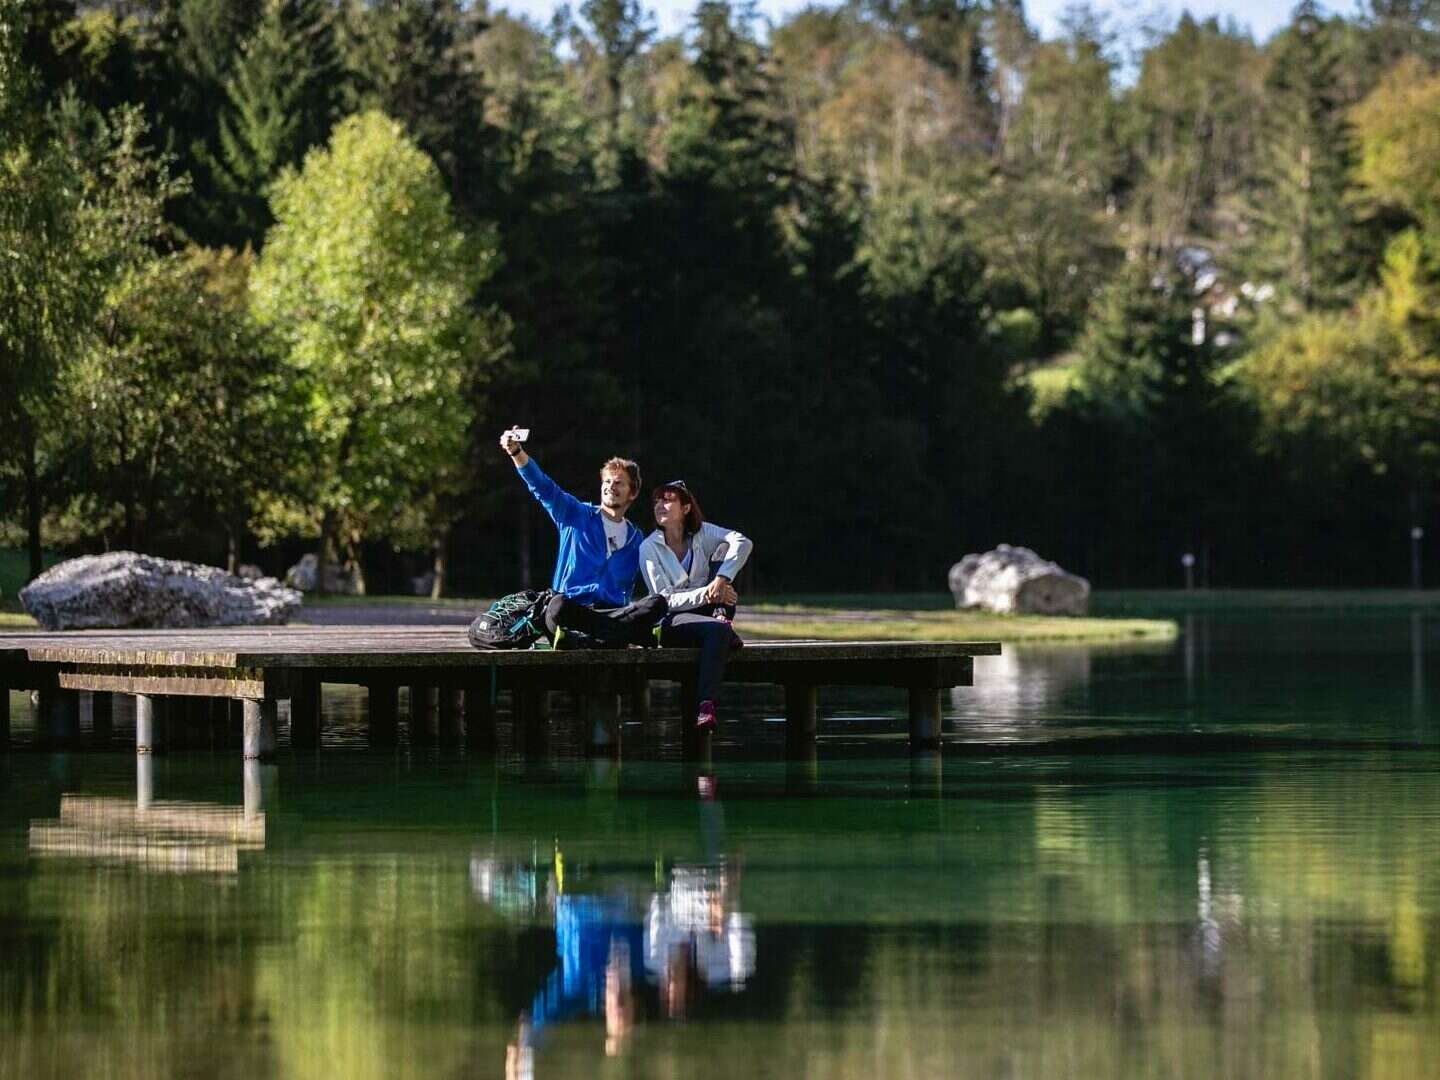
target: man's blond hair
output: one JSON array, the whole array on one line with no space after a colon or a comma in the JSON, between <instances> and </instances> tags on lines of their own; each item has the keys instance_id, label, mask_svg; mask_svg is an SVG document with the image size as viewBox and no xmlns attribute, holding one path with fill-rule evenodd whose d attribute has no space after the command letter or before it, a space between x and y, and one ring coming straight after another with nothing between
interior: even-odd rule
<instances>
[{"instance_id":1,"label":"man's blond hair","mask_svg":"<svg viewBox=\"0 0 1440 1080\"><path fill-rule=\"evenodd\" d=\"M633 496L638 498L641 488L641 476L638 464L632 460L616 456L606 461L601 467L600 472L602 476L608 471L616 471L625 473L630 481Z\"/></svg>"}]
</instances>

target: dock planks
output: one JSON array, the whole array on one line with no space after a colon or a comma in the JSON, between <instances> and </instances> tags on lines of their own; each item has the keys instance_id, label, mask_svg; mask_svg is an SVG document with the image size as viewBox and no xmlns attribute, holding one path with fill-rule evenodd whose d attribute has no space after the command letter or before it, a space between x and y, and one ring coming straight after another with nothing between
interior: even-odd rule
<instances>
[{"instance_id":1,"label":"dock planks","mask_svg":"<svg viewBox=\"0 0 1440 1080\"><path fill-rule=\"evenodd\" d=\"M386 723L396 686L466 692L466 699L505 690L515 695L517 712L535 712L527 697L565 689L586 698L610 736L596 736L604 746L618 742L615 717L606 700L621 692L641 698L650 679L680 682L687 709L697 655L692 649L651 649L483 652L470 647L464 627L388 626L363 627L281 627L6 634L0 651L0 687L127 693L136 695L241 699L259 708L247 711L247 727L256 726L256 739L246 738L247 753L268 756L275 742L266 722L277 700L290 699L292 715L312 742L318 739L319 684L344 683L367 686ZM891 686L909 691L912 744L932 746L939 741L939 691L973 683L973 657L1000 653L997 642L751 642L731 656L725 680L785 686L793 743L814 739L816 687L829 685Z\"/></svg>"}]
</instances>

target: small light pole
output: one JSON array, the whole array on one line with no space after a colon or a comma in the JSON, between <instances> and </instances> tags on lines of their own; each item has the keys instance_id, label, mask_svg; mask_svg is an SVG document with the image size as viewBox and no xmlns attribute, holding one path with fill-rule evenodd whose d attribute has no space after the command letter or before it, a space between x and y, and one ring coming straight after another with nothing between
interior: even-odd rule
<instances>
[{"instance_id":1,"label":"small light pole","mask_svg":"<svg viewBox=\"0 0 1440 1080\"><path fill-rule=\"evenodd\" d=\"M1191 552L1186 552L1181 557L1181 563L1184 569L1185 579L1185 589L1190 592L1194 587L1194 573L1195 557Z\"/></svg>"},{"instance_id":2,"label":"small light pole","mask_svg":"<svg viewBox=\"0 0 1440 1080\"><path fill-rule=\"evenodd\" d=\"M1410 529L1411 549L1411 589L1419 590L1422 586L1421 581L1421 543L1424 533L1423 527L1416 525Z\"/></svg>"}]
</instances>

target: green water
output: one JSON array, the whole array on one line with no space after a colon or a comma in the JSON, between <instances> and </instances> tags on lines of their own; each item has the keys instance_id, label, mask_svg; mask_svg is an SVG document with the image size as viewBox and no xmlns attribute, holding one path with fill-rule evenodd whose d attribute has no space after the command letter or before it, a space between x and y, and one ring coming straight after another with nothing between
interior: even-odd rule
<instances>
[{"instance_id":1,"label":"green water","mask_svg":"<svg viewBox=\"0 0 1440 1080\"><path fill-rule=\"evenodd\" d=\"M244 770L235 751L173 751L138 775L121 714L112 750L48 754L29 749L26 710L16 694L16 751L0 759L0 1077L151 1076L557 1076L1405 1077L1434 1075L1440 1039L1440 619L1386 617L1194 619L1173 648L1014 652L979 666L976 686L952 696L944 756L911 758L897 737L903 696L881 691L822 694L822 736L812 761L784 762L778 698L762 691L731 693L710 767L677 761L675 722L628 729L621 764L581 761L563 709L544 757L527 761L503 721L497 759L428 747L369 751L358 696L330 693L323 750Z\"/></svg>"}]
</instances>

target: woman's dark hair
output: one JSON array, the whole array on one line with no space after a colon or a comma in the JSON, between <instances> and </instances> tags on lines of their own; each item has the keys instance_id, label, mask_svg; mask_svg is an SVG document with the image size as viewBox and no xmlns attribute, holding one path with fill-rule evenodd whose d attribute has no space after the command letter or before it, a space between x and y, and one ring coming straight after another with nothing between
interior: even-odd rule
<instances>
[{"instance_id":1,"label":"woman's dark hair","mask_svg":"<svg viewBox=\"0 0 1440 1080\"><path fill-rule=\"evenodd\" d=\"M694 535L700 531L704 521L703 513L697 500L683 481L676 481L657 486L652 493L651 500L652 514L654 505L662 493L671 492L676 494L685 508L685 535Z\"/></svg>"}]
</instances>

